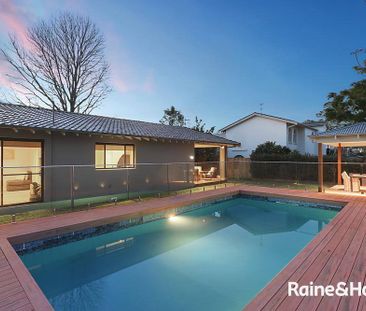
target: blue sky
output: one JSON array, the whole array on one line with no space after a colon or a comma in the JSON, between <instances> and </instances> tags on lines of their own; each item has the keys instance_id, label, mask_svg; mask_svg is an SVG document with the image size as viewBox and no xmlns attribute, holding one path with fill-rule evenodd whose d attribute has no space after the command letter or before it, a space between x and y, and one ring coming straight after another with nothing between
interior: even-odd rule
<instances>
[{"instance_id":1,"label":"blue sky","mask_svg":"<svg viewBox=\"0 0 366 311\"><path fill-rule=\"evenodd\" d=\"M114 90L94 113L156 122L161 118L163 109L174 104L192 123L196 114L210 126L221 127L253 111L259 111L259 104L263 103L263 112L301 121L313 117L321 109L328 93L348 87L351 82L362 78L351 69L356 64L351 52L358 48L366 48L366 39L362 34L366 24L366 3L361 0L346 1L342 0L295 1L291 0L190 1L90 1L77 0L59 1L20 1L0 0L0 45L6 44L8 31L20 34L25 27L41 17L46 17L55 12L65 9L90 16L106 36L107 56L112 68L111 84ZM4 70L0 70L0 85L5 86Z\"/></svg>"}]
</instances>

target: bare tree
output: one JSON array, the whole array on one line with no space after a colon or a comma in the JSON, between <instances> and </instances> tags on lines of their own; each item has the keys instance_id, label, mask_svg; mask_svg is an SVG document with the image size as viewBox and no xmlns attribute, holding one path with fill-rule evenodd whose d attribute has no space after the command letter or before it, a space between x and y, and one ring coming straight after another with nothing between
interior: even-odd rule
<instances>
[{"instance_id":1,"label":"bare tree","mask_svg":"<svg viewBox=\"0 0 366 311\"><path fill-rule=\"evenodd\" d=\"M71 14L66 12L58 15L48 20L42 20L28 29L27 36L28 41L26 45L10 34L10 47L6 49L1 49L2 54L12 67L14 74L8 74L11 80L17 87L17 91L21 90L22 96L15 96L18 103L36 106L43 106L62 111L89 113L98 106L111 90L107 83L109 76L109 66L105 59L105 44L104 37L96 26L89 18Z\"/></svg>"}]
</instances>

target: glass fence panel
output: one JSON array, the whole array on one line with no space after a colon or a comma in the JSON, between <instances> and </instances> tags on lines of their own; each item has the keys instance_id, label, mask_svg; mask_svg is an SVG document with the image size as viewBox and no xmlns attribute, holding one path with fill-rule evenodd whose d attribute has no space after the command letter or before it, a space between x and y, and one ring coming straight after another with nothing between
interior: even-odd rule
<instances>
[{"instance_id":1,"label":"glass fence panel","mask_svg":"<svg viewBox=\"0 0 366 311\"><path fill-rule=\"evenodd\" d=\"M72 194L74 202L73 201L74 206L93 206L105 203L113 203L125 200L128 198L128 188L127 184L128 180L128 169L123 168L103 169L96 168L93 166L76 166L71 169L70 174L73 176L72 181Z\"/></svg>"},{"instance_id":2,"label":"glass fence panel","mask_svg":"<svg viewBox=\"0 0 366 311\"><path fill-rule=\"evenodd\" d=\"M28 203L34 202L38 202L42 200L42 175L38 173L39 174L13 174L3 175L2 182L2 205L6 206L9 205Z\"/></svg>"},{"instance_id":3,"label":"glass fence panel","mask_svg":"<svg viewBox=\"0 0 366 311\"><path fill-rule=\"evenodd\" d=\"M42 200L44 204L53 210L63 209L67 209L71 207L72 203L72 193L71 189L72 185L72 171L70 166L54 166L52 167L46 167L42 168L43 176L43 185L42 189L43 193Z\"/></svg>"},{"instance_id":4,"label":"glass fence panel","mask_svg":"<svg viewBox=\"0 0 366 311\"><path fill-rule=\"evenodd\" d=\"M167 167L168 174L169 190L172 191L177 191L185 189L194 186L194 164L192 163L175 163L173 164L168 164Z\"/></svg>"},{"instance_id":5,"label":"glass fence panel","mask_svg":"<svg viewBox=\"0 0 366 311\"><path fill-rule=\"evenodd\" d=\"M0 221L2 215L24 214L40 210L39 215L46 215L112 204L126 200L173 195L180 193L188 193L217 189L217 183L225 181L229 185L239 183L250 185L299 189L318 191L318 172L319 164L315 162L253 161L246 159L228 159L228 162L204 162L164 163L139 163L132 167L98 168L93 165L87 166L78 165L72 166L63 165L53 166L5 167L1 168L0 188L1 192ZM358 174L354 181L355 185L352 191L362 194L366 187L366 168L365 163L351 162L343 162L341 166L341 172L345 171L349 175ZM338 166L336 162L324 162L323 166L324 184L325 188L332 191L344 191L343 180L339 183ZM13 153L9 152L8 157L12 157Z\"/></svg>"},{"instance_id":6,"label":"glass fence panel","mask_svg":"<svg viewBox=\"0 0 366 311\"><path fill-rule=\"evenodd\" d=\"M154 163L150 164L137 164L135 168L128 169L129 176L128 180L129 190L129 198L136 198L143 197L151 195L158 195L163 193L169 191L168 180L168 174L167 165L158 163Z\"/></svg>"},{"instance_id":7,"label":"glass fence panel","mask_svg":"<svg viewBox=\"0 0 366 311\"><path fill-rule=\"evenodd\" d=\"M40 217L49 216L63 210L70 210L72 201L71 198L71 182L70 167L56 167L40 167L36 170L40 173L21 175L22 174L14 175L11 174L7 175L1 174L1 196L0 219L0 223L9 222L16 213L18 220ZM2 168L3 173L6 168Z\"/></svg>"}]
</instances>

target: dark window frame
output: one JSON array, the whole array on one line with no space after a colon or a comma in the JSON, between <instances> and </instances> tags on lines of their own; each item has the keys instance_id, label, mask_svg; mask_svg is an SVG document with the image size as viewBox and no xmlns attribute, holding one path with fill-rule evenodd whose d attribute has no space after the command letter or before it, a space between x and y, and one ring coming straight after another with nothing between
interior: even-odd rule
<instances>
[{"instance_id":1,"label":"dark window frame","mask_svg":"<svg viewBox=\"0 0 366 311\"><path fill-rule=\"evenodd\" d=\"M97 143L99 142L95 143L94 152L94 163L95 169L100 170L109 170L128 169L132 169L136 168L136 146L133 144L129 144L109 143ZM126 147L128 146L132 146L133 150L133 165L126 165L126 163L122 166L111 167L107 167L106 159L107 153L107 149L106 149L108 145L111 146L123 146L124 152L125 155L126 153ZM102 167L97 167L96 158L96 146L99 146L103 146L104 166Z\"/></svg>"},{"instance_id":2,"label":"dark window frame","mask_svg":"<svg viewBox=\"0 0 366 311\"><path fill-rule=\"evenodd\" d=\"M44 139L26 139L20 138L4 137L0 137L0 149L1 155L0 168L0 194L1 192L0 201L0 207L14 206L30 204L44 202L44 163L45 157L44 155L45 151L44 147L45 143ZM4 193L3 186L4 180L4 176L9 176L24 175L22 174L4 174L4 164L3 166L4 156L3 149L4 145L4 141L30 142L37 142L41 144L41 168L39 173L35 173L36 175L40 175L41 179L41 198L37 201L33 201L11 204L4 204L4 199L3 197Z\"/></svg>"}]
</instances>

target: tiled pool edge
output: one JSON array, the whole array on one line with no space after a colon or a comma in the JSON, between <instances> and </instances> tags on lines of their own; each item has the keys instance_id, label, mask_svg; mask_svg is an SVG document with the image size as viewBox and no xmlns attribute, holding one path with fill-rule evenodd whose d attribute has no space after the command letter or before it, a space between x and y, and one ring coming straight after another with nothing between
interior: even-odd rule
<instances>
[{"instance_id":1,"label":"tiled pool edge","mask_svg":"<svg viewBox=\"0 0 366 311\"><path fill-rule=\"evenodd\" d=\"M282 197L297 198L309 201L318 200L323 200L326 202L340 202L345 204L355 199L351 197L311 192L296 190L280 189L240 185L228 188L212 190L202 193L189 194L176 197L152 200L142 209L151 214L150 206L164 201L166 206L161 209L167 209L176 206L182 206L185 204L191 204L211 198L234 194L243 192L258 195L268 195ZM87 221L83 219L76 220L72 217L79 213L86 215L91 212L76 212L72 213L48 218L52 226L44 219L38 219L13 225L9 224L0 226L0 245L0 249L4 248L1 241L5 239L8 246L11 240L21 239L28 235L33 236L39 232L46 233L50 230L64 230L71 222L71 226L76 226L80 225L87 226L93 225L94 219ZM14 267L18 278L21 283L35 310L53 310L43 293L37 285L29 272L23 264L13 248L11 247L12 253L15 254L20 265ZM96 212L95 218L110 219L116 216L110 211L116 211L116 208L105 208ZM138 203L131 206L138 208ZM64 221L60 224L58 220L63 219ZM1 307L0 310L8 310ZM0 287L0 298L2 293ZM127 213L133 214L131 211ZM0 282L2 281L0 274ZM142 212L140 210L137 214Z\"/></svg>"},{"instance_id":2,"label":"tiled pool edge","mask_svg":"<svg viewBox=\"0 0 366 311\"><path fill-rule=\"evenodd\" d=\"M222 197L180 207L170 208L165 210L136 217L124 219L118 222L106 224L100 226L87 228L85 229L61 234L56 236L52 236L42 239L12 245L18 255L22 255L31 252L68 243L86 238L97 236L102 234L120 230L147 223L154 221L168 218L169 216L182 214L207 207L207 206L229 200L240 196L240 192L236 194L228 195Z\"/></svg>"},{"instance_id":3,"label":"tiled pool edge","mask_svg":"<svg viewBox=\"0 0 366 311\"><path fill-rule=\"evenodd\" d=\"M285 203L290 202L299 206L306 207L333 210L339 211L345 205L341 204L336 205L327 203L311 202L305 201L304 199L298 200L281 197L266 196L262 195L247 194L240 191L235 194L227 195L180 207L166 209L166 210L148 214L137 217L124 219L118 222L108 224L96 227L92 227L81 230L65 233L54 236L50 236L46 238L12 245L17 254L21 256L28 253L69 243L111 232L129 228L135 226L158 220L165 219L171 216L180 215L192 211L205 208L213 204L217 204L226 201L237 198L250 198L248 199L279 203L283 202Z\"/></svg>"}]
</instances>

